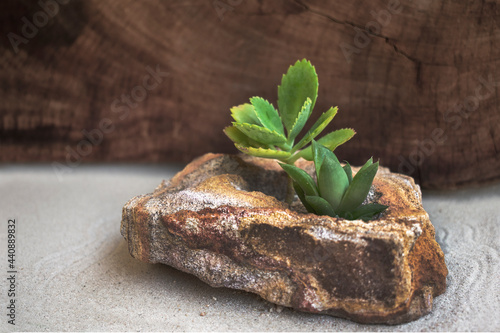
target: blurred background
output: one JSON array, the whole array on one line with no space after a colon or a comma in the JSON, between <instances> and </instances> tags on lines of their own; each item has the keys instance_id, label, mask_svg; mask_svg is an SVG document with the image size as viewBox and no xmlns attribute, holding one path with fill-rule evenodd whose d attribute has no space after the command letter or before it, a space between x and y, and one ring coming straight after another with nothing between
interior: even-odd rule
<instances>
[{"instance_id":1,"label":"blurred background","mask_svg":"<svg viewBox=\"0 0 500 333\"><path fill-rule=\"evenodd\" d=\"M229 108L257 95L264 97L276 105L277 87L289 65L305 57L314 64L319 75L320 91L311 122L331 106L339 106L340 111L327 130L350 127L357 131L357 135L337 151L340 158L356 166L372 156L393 171L411 175L425 188L451 188L491 182L500 179L500 3L496 1L398 0L355 1L299 0L219 0L151 1L7 0L0 3L1 48L0 54L0 162L9 163L43 162L52 164L55 173L65 173L84 163L119 162L186 162L206 152L237 153L221 130L231 122Z\"/></svg>"}]
</instances>

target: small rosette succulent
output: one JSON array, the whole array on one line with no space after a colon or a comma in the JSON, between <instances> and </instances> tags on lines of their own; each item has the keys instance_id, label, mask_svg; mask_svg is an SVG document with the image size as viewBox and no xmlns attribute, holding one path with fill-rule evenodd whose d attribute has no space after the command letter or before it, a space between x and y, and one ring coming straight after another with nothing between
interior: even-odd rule
<instances>
[{"instance_id":1,"label":"small rosette succulent","mask_svg":"<svg viewBox=\"0 0 500 333\"><path fill-rule=\"evenodd\" d=\"M332 120L339 109L331 107L327 112L323 113L309 131L296 143L297 138L311 115L318 93L318 79L314 66L308 61L304 59L295 63L282 78L281 84L278 88L278 110L266 100L260 97L252 97L248 103L231 108L231 114L234 121L231 126L225 128L224 132L235 144L238 149L244 153L259 157L276 159L292 165L299 157L312 160L311 146L305 147L315 138L319 135ZM324 136L317 141L331 150L351 139L355 132L351 129L340 129Z\"/></svg>"},{"instance_id":2,"label":"small rosette succulent","mask_svg":"<svg viewBox=\"0 0 500 333\"><path fill-rule=\"evenodd\" d=\"M387 206L376 203L363 204L368 194L377 171L379 163L373 163L371 157L353 178L352 171L348 162L343 168L334 153L319 143L312 141L312 155L316 171L317 184L307 172L293 165L281 164L283 168L293 180L293 186L298 196L307 210L318 215L325 215L353 220L359 219L367 221L385 210Z\"/></svg>"}]
</instances>

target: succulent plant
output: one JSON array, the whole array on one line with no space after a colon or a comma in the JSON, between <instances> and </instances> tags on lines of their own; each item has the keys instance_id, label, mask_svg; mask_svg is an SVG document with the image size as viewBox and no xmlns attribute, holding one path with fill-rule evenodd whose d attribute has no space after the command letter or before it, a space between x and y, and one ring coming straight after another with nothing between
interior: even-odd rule
<instances>
[{"instance_id":1,"label":"succulent plant","mask_svg":"<svg viewBox=\"0 0 500 333\"><path fill-rule=\"evenodd\" d=\"M312 141L312 152L316 173L317 184L307 172L293 165L281 164L282 167L293 180L293 186L298 196L308 211L320 215L326 215L334 217L340 217L352 220L359 219L366 221L385 210L387 206L376 203L363 204L368 194L374 178L377 172L379 163L374 163L371 157L352 178L352 171L348 162L343 168L334 153L319 143Z\"/></svg>"},{"instance_id":2,"label":"succulent plant","mask_svg":"<svg viewBox=\"0 0 500 333\"><path fill-rule=\"evenodd\" d=\"M314 124L296 144L296 140L312 113L318 95L318 79L314 66L306 59L297 62L288 69L287 73L283 75L281 84L278 88L278 110L266 100L260 97L251 97L249 103L241 104L230 109L234 121L232 125L224 129L225 134L234 142L236 147L244 153L259 157L276 159L288 164L292 164L301 157L312 161L311 146L305 147L320 134L336 115L338 108L331 108L320 116ZM318 142L331 150L349 140L356 133L351 129L339 129L322 137Z\"/></svg>"},{"instance_id":3,"label":"succulent plant","mask_svg":"<svg viewBox=\"0 0 500 333\"><path fill-rule=\"evenodd\" d=\"M291 66L283 76L278 91L278 110L266 100L260 97L251 97L249 103L241 104L230 109L234 122L223 130L241 152L254 156L279 160L289 179L286 198L286 202L292 203L295 191L309 212L352 219L360 219L367 220L386 209L386 206L374 203L362 205L367 195L379 165L370 159L353 178L349 163L342 167L334 153L335 148L349 140L355 135L355 131L349 128L336 130L322 137L316 143L315 139L333 119L338 111L338 107L332 107L322 114L300 140L296 141L310 117L318 95L318 79L314 66L304 58ZM301 157L315 163L318 184L303 170L293 164Z\"/></svg>"}]
</instances>

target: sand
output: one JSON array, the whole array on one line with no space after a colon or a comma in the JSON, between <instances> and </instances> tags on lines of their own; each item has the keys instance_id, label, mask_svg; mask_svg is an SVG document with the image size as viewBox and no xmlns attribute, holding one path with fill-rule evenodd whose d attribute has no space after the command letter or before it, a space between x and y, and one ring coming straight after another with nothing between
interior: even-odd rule
<instances>
[{"instance_id":1,"label":"sand","mask_svg":"<svg viewBox=\"0 0 500 333\"><path fill-rule=\"evenodd\" d=\"M278 308L255 295L223 288L212 288L194 277L166 266L142 263L129 255L126 243L119 232L122 206L133 196L151 191L163 180L171 177L182 167L178 165L131 165L89 165L72 168L70 172L59 178L50 165L0 166L0 208L2 224L0 228L1 282L0 304L2 309L0 331L307 331L500 331L500 184L455 191L423 191L424 205L436 229L437 239L444 251L449 271L447 292L435 299L433 312L417 321L399 326L363 325L328 316L302 313L289 309ZM7 323L8 288L7 245L7 219L16 219L16 310L15 327Z\"/></svg>"}]
</instances>

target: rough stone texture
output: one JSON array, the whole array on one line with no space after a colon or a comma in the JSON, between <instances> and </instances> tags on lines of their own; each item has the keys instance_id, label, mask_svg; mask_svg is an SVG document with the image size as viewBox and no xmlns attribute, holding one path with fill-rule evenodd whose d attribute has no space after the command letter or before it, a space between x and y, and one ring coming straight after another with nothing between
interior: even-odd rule
<instances>
[{"instance_id":1,"label":"rough stone texture","mask_svg":"<svg viewBox=\"0 0 500 333\"><path fill-rule=\"evenodd\" d=\"M153 193L133 198L124 206L121 233L127 239L132 256L146 262L167 264L193 274L211 285L240 289L256 293L271 302L303 311L329 314L365 323L382 323L397 324L417 319L431 311L433 298L445 291L447 270L442 252L435 240L434 228L422 207L420 190L411 178L380 169L368 199L390 206L382 216L368 223L361 221L350 221L306 213L298 200L290 209L281 200L285 191L285 176L275 162L247 157L207 154L195 160L169 182L163 182ZM311 163L301 161L302 167L312 172Z\"/></svg>"}]
</instances>

